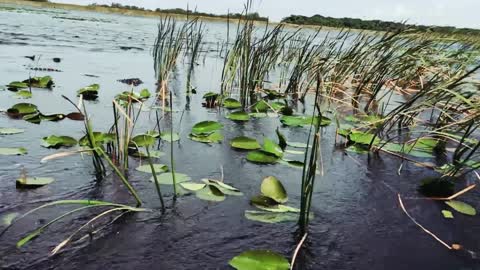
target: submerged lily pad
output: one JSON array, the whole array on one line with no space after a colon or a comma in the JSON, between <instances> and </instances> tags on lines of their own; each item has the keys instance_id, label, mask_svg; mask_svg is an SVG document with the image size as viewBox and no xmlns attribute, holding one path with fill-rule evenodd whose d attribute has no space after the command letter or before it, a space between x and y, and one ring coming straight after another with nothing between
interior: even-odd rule
<instances>
[{"instance_id":1,"label":"submerged lily pad","mask_svg":"<svg viewBox=\"0 0 480 270\"><path fill-rule=\"evenodd\" d=\"M466 215L475 216L476 214L476 210L470 205L466 203L459 201L458 201L453 200L444 202L458 212Z\"/></svg>"},{"instance_id":2,"label":"submerged lily pad","mask_svg":"<svg viewBox=\"0 0 480 270\"><path fill-rule=\"evenodd\" d=\"M283 156L283 152L280 146L273 141L268 138L264 137L264 143L262 149L263 151L274 155L280 158Z\"/></svg>"},{"instance_id":3,"label":"submerged lily pad","mask_svg":"<svg viewBox=\"0 0 480 270\"><path fill-rule=\"evenodd\" d=\"M22 133L25 131L23 129L13 128L0 128L0 135L10 135Z\"/></svg>"},{"instance_id":4,"label":"submerged lily pad","mask_svg":"<svg viewBox=\"0 0 480 270\"><path fill-rule=\"evenodd\" d=\"M17 92L16 91L15 97L19 98L20 99L28 99L32 97L32 93L30 91L26 90L21 90Z\"/></svg>"},{"instance_id":5,"label":"submerged lily pad","mask_svg":"<svg viewBox=\"0 0 480 270\"><path fill-rule=\"evenodd\" d=\"M220 123L215 121L203 121L196 124L192 127L192 129L191 133L195 135L203 135L210 134L221 129L224 126Z\"/></svg>"},{"instance_id":6,"label":"submerged lily pad","mask_svg":"<svg viewBox=\"0 0 480 270\"><path fill-rule=\"evenodd\" d=\"M220 202L225 200L225 194L217 187L213 185L207 185L205 188L200 190L196 192L196 196L200 199L208 201Z\"/></svg>"},{"instance_id":7,"label":"submerged lily pad","mask_svg":"<svg viewBox=\"0 0 480 270\"><path fill-rule=\"evenodd\" d=\"M330 119L326 117L322 117L321 120L319 117L305 116L299 115L301 116L289 116L285 115L280 118L280 120L284 125L289 126L300 126L298 127L307 126L313 124L315 125L318 124L321 126L327 126L331 123L331 119Z\"/></svg>"},{"instance_id":8,"label":"submerged lily pad","mask_svg":"<svg viewBox=\"0 0 480 270\"><path fill-rule=\"evenodd\" d=\"M43 141L41 145L42 146L48 148L70 147L77 145L77 140L71 137L67 136L62 136L50 135L52 136L45 137L41 140Z\"/></svg>"},{"instance_id":9,"label":"submerged lily pad","mask_svg":"<svg viewBox=\"0 0 480 270\"><path fill-rule=\"evenodd\" d=\"M28 153L26 149L22 147L18 148L0 148L0 155L24 155Z\"/></svg>"},{"instance_id":10,"label":"submerged lily pad","mask_svg":"<svg viewBox=\"0 0 480 270\"><path fill-rule=\"evenodd\" d=\"M296 214L288 212L281 212L279 213L263 211L247 210L245 212L245 217L250 220L255 221L266 223L272 223L291 222L298 221L298 214Z\"/></svg>"},{"instance_id":11,"label":"submerged lily pad","mask_svg":"<svg viewBox=\"0 0 480 270\"><path fill-rule=\"evenodd\" d=\"M54 182L54 178L46 177L27 177L23 178L16 179L16 183L17 187L24 188L35 188L47 185L53 182Z\"/></svg>"},{"instance_id":12,"label":"submerged lily pad","mask_svg":"<svg viewBox=\"0 0 480 270\"><path fill-rule=\"evenodd\" d=\"M250 119L250 115L247 113L243 111L236 111L238 112L233 112L225 117L231 120L238 121L249 121Z\"/></svg>"},{"instance_id":13,"label":"submerged lily pad","mask_svg":"<svg viewBox=\"0 0 480 270\"><path fill-rule=\"evenodd\" d=\"M170 131L166 132L162 132L160 135L160 138L165 141L170 142L174 142L180 140L180 137L178 133L176 132L171 133Z\"/></svg>"},{"instance_id":14,"label":"submerged lily pad","mask_svg":"<svg viewBox=\"0 0 480 270\"><path fill-rule=\"evenodd\" d=\"M269 176L269 177L264 178L261 185L261 192L263 195L272 199L279 203L284 203L288 201L288 198L287 193L283 185L282 184L278 179L273 176Z\"/></svg>"},{"instance_id":15,"label":"submerged lily pad","mask_svg":"<svg viewBox=\"0 0 480 270\"><path fill-rule=\"evenodd\" d=\"M189 136L189 138L195 141L205 143L221 143L219 142L223 141L224 137L219 131L208 134L195 134L191 133Z\"/></svg>"},{"instance_id":16,"label":"submerged lily pad","mask_svg":"<svg viewBox=\"0 0 480 270\"><path fill-rule=\"evenodd\" d=\"M256 151L253 151L248 153L246 158L247 158L248 161L258 163L272 164L277 162L279 159L278 157L270 153L260 150Z\"/></svg>"},{"instance_id":17,"label":"submerged lily pad","mask_svg":"<svg viewBox=\"0 0 480 270\"><path fill-rule=\"evenodd\" d=\"M157 174L157 179L159 184L168 185L173 185L173 177L172 172L169 172L165 173ZM188 175L180 173L175 172L175 180L177 184L184 182L188 182L192 180L191 179ZM150 181L154 182L155 181L153 177L153 175L150 179Z\"/></svg>"},{"instance_id":18,"label":"submerged lily pad","mask_svg":"<svg viewBox=\"0 0 480 270\"><path fill-rule=\"evenodd\" d=\"M153 164L153 165L155 172L155 173L159 173L166 172L169 170L168 166L164 164ZM146 164L136 168L137 171L148 173L153 173L151 169L151 168L150 164Z\"/></svg>"},{"instance_id":19,"label":"submerged lily pad","mask_svg":"<svg viewBox=\"0 0 480 270\"><path fill-rule=\"evenodd\" d=\"M229 263L231 266L238 270L286 270L290 269L290 264L288 260L279 254L268 250L253 250L244 252L237 256L232 259Z\"/></svg>"},{"instance_id":20,"label":"submerged lily pad","mask_svg":"<svg viewBox=\"0 0 480 270\"><path fill-rule=\"evenodd\" d=\"M99 84L93 84L86 87L82 88L77 91L77 95L79 96L82 95L85 100L94 100L98 98L98 91L100 87Z\"/></svg>"},{"instance_id":21,"label":"submerged lily pad","mask_svg":"<svg viewBox=\"0 0 480 270\"><path fill-rule=\"evenodd\" d=\"M230 145L234 148L248 150L253 150L260 149L261 147L257 140L253 138L251 138L244 136L240 136L235 138L230 142Z\"/></svg>"}]
</instances>

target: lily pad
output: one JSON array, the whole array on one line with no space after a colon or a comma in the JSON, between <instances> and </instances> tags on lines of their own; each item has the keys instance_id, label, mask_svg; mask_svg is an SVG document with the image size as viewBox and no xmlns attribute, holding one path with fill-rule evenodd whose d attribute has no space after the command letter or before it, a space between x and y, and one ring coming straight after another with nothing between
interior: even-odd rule
<instances>
[{"instance_id":1,"label":"lily pad","mask_svg":"<svg viewBox=\"0 0 480 270\"><path fill-rule=\"evenodd\" d=\"M82 88L77 91L77 96L78 96L82 95L85 100L94 100L98 98L98 91L100 87L99 84L93 84L86 87Z\"/></svg>"},{"instance_id":2,"label":"lily pad","mask_svg":"<svg viewBox=\"0 0 480 270\"><path fill-rule=\"evenodd\" d=\"M48 148L70 147L74 146L78 143L77 140L71 137L67 136L62 136L50 135L52 136L45 137L41 140L43 140L41 146Z\"/></svg>"},{"instance_id":3,"label":"lily pad","mask_svg":"<svg viewBox=\"0 0 480 270\"><path fill-rule=\"evenodd\" d=\"M279 159L277 156L273 155L270 153L260 150L256 151L253 151L248 153L246 159L251 162L260 163L271 164L276 163Z\"/></svg>"},{"instance_id":4,"label":"lily pad","mask_svg":"<svg viewBox=\"0 0 480 270\"><path fill-rule=\"evenodd\" d=\"M28 86L36 88L52 88L52 87L54 83L51 77L49 76L46 76L42 77L34 77L24 80L23 82L27 84Z\"/></svg>"},{"instance_id":5,"label":"lily pad","mask_svg":"<svg viewBox=\"0 0 480 270\"><path fill-rule=\"evenodd\" d=\"M54 178L46 177L27 177L23 178L16 179L16 183L17 187L22 188L35 188L47 185L53 182L54 182Z\"/></svg>"},{"instance_id":6,"label":"lily pad","mask_svg":"<svg viewBox=\"0 0 480 270\"><path fill-rule=\"evenodd\" d=\"M290 269L290 264L288 260L279 254L268 250L253 250L244 252L237 256L232 259L229 263L231 266L238 270L286 270Z\"/></svg>"},{"instance_id":7,"label":"lily pad","mask_svg":"<svg viewBox=\"0 0 480 270\"><path fill-rule=\"evenodd\" d=\"M258 205L254 205L258 208L265 211L277 213L288 213L286 212L299 213L300 211L300 209L289 206L284 205L280 204L276 204L278 205L271 206L265 207L267 206Z\"/></svg>"},{"instance_id":8,"label":"lily pad","mask_svg":"<svg viewBox=\"0 0 480 270\"><path fill-rule=\"evenodd\" d=\"M38 109L36 105L28 103L19 103L14 105L6 111L10 114L8 115L14 115L12 116L18 115L22 116L24 115L36 113L38 112Z\"/></svg>"},{"instance_id":9,"label":"lily pad","mask_svg":"<svg viewBox=\"0 0 480 270\"><path fill-rule=\"evenodd\" d=\"M298 126L298 127L307 126L313 124L315 125L318 124L321 126L327 126L331 123L331 119L327 118L328 117L323 117L320 119L319 117L305 116L299 115L301 116L291 116L285 115L280 118L280 120L284 125L293 127Z\"/></svg>"},{"instance_id":10,"label":"lily pad","mask_svg":"<svg viewBox=\"0 0 480 270\"><path fill-rule=\"evenodd\" d=\"M22 147L18 148L0 148L0 155L24 155L28 153L26 149Z\"/></svg>"},{"instance_id":11,"label":"lily pad","mask_svg":"<svg viewBox=\"0 0 480 270\"><path fill-rule=\"evenodd\" d=\"M20 99L28 99L32 97L32 93L30 91L26 90L21 90L17 92L16 91L15 97L19 98Z\"/></svg>"},{"instance_id":12,"label":"lily pad","mask_svg":"<svg viewBox=\"0 0 480 270\"><path fill-rule=\"evenodd\" d=\"M0 128L0 135L10 135L22 133L25 131L23 129L13 128Z\"/></svg>"},{"instance_id":13,"label":"lily pad","mask_svg":"<svg viewBox=\"0 0 480 270\"><path fill-rule=\"evenodd\" d=\"M146 99L150 98L151 95L148 89L142 89L139 94L139 95L142 99Z\"/></svg>"},{"instance_id":14,"label":"lily pad","mask_svg":"<svg viewBox=\"0 0 480 270\"><path fill-rule=\"evenodd\" d=\"M235 109L240 108L242 107L241 103L237 100L232 98L228 98L223 101L223 106L228 109Z\"/></svg>"},{"instance_id":15,"label":"lily pad","mask_svg":"<svg viewBox=\"0 0 480 270\"><path fill-rule=\"evenodd\" d=\"M193 134L193 133L189 135L189 138L195 141L205 143L221 143L219 142L223 141L224 137L219 131L208 134L199 135L197 134Z\"/></svg>"},{"instance_id":16,"label":"lily pad","mask_svg":"<svg viewBox=\"0 0 480 270\"><path fill-rule=\"evenodd\" d=\"M24 115L22 119L28 122L36 124L40 124L42 120L42 116L41 113L38 112L36 113Z\"/></svg>"},{"instance_id":17,"label":"lily pad","mask_svg":"<svg viewBox=\"0 0 480 270\"><path fill-rule=\"evenodd\" d=\"M29 88L29 85L27 83L18 81L13 81L7 85L7 89L13 91L18 91L20 89L25 88Z\"/></svg>"},{"instance_id":18,"label":"lily pad","mask_svg":"<svg viewBox=\"0 0 480 270\"><path fill-rule=\"evenodd\" d=\"M278 111L284 108L284 107L288 107L287 106L285 103L281 102L272 102L271 104L270 102L270 106L275 110Z\"/></svg>"},{"instance_id":19,"label":"lily pad","mask_svg":"<svg viewBox=\"0 0 480 270\"><path fill-rule=\"evenodd\" d=\"M203 121L196 124L192 127L192 129L191 133L195 135L203 135L210 134L216 131L221 129L224 126L220 123L215 121Z\"/></svg>"},{"instance_id":20,"label":"lily pad","mask_svg":"<svg viewBox=\"0 0 480 270\"><path fill-rule=\"evenodd\" d=\"M180 137L178 133L176 132L171 133L170 131L166 132L162 132L160 135L160 138L165 141L170 142L174 142L180 140Z\"/></svg>"},{"instance_id":21,"label":"lily pad","mask_svg":"<svg viewBox=\"0 0 480 270\"><path fill-rule=\"evenodd\" d=\"M459 201L458 201L453 200L444 202L458 212L466 215L475 216L476 214L476 210L470 205L466 203Z\"/></svg>"},{"instance_id":22,"label":"lily pad","mask_svg":"<svg viewBox=\"0 0 480 270\"><path fill-rule=\"evenodd\" d=\"M196 196L200 199L208 201L220 202L225 200L225 194L217 187L213 185L207 185L205 188L200 190L196 192Z\"/></svg>"},{"instance_id":23,"label":"lily pad","mask_svg":"<svg viewBox=\"0 0 480 270\"><path fill-rule=\"evenodd\" d=\"M249 150L253 150L260 149L261 147L257 140L253 138L251 138L244 136L240 136L235 138L230 142L230 144L233 148Z\"/></svg>"},{"instance_id":24,"label":"lily pad","mask_svg":"<svg viewBox=\"0 0 480 270\"><path fill-rule=\"evenodd\" d=\"M263 151L274 155L280 158L283 156L283 152L280 146L273 141L268 138L264 137L264 143L262 149Z\"/></svg>"},{"instance_id":25,"label":"lily pad","mask_svg":"<svg viewBox=\"0 0 480 270\"><path fill-rule=\"evenodd\" d=\"M243 196L243 193L238 189L221 181L213 179L202 179L202 180L205 184L212 185L216 187L223 193L226 195L239 196Z\"/></svg>"},{"instance_id":26,"label":"lily pad","mask_svg":"<svg viewBox=\"0 0 480 270\"><path fill-rule=\"evenodd\" d=\"M172 172L167 172L169 173L165 173L157 174L157 179L159 184L168 185L173 185L173 177ZM192 180L191 179L188 175L180 173L175 172L175 179L177 184L184 182L188 182ZM151 182L155 181L153 177L153 175L150 179Z\"/></svg>"},{"instance_id":27,"label":"lily pad","mask_svg":"<svg viewBox=\"0 0 480 270\"><path fill-rule=\"evenodd\" d=\"M266 101L262 100L260 100L253 105L252 110L254 112L263 112L263 113L267 112L270 107L268 103Z\"/></svg>"},{"instance_id":28,"label":"lily pad","mask_svg":"<svg viewBox=\"0 0 480 270\"><path fill-rule=\"evenodd\" d=\"M288 198L287 193L283 185L282 184L278 179L273 176L269 176L269 177L264 178L261 185L261 192L263 195L272 199L279 203L284 203L288 201Z\"/></svg>"},{"instance_id":29,"label":"lily pad","mask_svg":"<svg viewBox=\"0 0 480 270\"><path fill-rule=\"evenodd\" d=\"M153 145L155 142L155 138L149 135L145 134L141 134L132 138L132 142L138 147L142 147L149 146Z\"/></svg>"},{"instance_id":30,"label":"lily pad","mask_svg":"<svg viewBox=\"0 0 480 270\"><path fill-rule=\"evenodd\" d=\"M250 118L249 114L243 111L236 111L238 112L233 112L225 117L231 120L238 121L249 121L250 119Z\"/></svg>"},{"instance_id":31,"label":"lily pad","mask_svg":"<svg viewBox=\"0 0 480 270\"><path fill-rule=\"evenodd\" d=\"M184 182L179 184L181 185L180 186L185 189L191 191L198 191L206 187L206 184L202 183Z\"/></svg>"},{"instance_id":32,"label":"lily pad","mask_svg":"<svg viewBox=\"0 0 480 270\"><path fill-rule=\"evenodd\" d=\"M153 164L154 169L157 174L159 173L166 172L169 170L168 166L164 164ZM149 163L144 165L142 165L136 168L137 171L148 173L152 173L152 171Z\"/></svg>"},{"instance_id":33,"label":"lily pad","mask_svg":"<svg viewBox=\"0 0 480 270\"><path fill-rule=\"evenodd\" d=\"M107 143L112 142L115 140L115 134L111 133L94 132L92 133L96 144L99 145ZM79 140L79 145L82 146L89 146L89 140L87 136L86 135Z\"/></svg>"},{"instance_id":34,"label":"lily pad","mask_svg":"<svg viewBox=\"0 0 480 270\"><path fill-rule=\"evenodd\" d=\"M245 217L250 220L259 222L268 223L272 223L291 222L298 221L298 215L293 213L288 212L280 213L268 212L264 211L246 210L245 213Z\"/></svg>"}]
</instances>

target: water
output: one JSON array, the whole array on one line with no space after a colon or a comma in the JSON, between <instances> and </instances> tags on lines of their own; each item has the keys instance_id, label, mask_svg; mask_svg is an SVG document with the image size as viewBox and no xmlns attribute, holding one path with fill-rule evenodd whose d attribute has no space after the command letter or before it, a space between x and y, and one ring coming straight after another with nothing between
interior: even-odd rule
<instances>
[{"instance_id":1,"label":"water","mask_svg":"<svg viewBox=\"0 0 480 270\"><path fill-rule=\"evenodd\" d=\"M206 48L209 52L196 69L193 82L200 93L192 98L191 111L185 111L180 128L178 124L181 112L175 114L176 129L182 138L174 147L178 172L185 173L197 181L203 178L220 178L220 166L224 170L226 182L238 187L246 196L228 198L222 203L209 203L192 196L181 197L173 205L171 195L166 196L168 208L164 216L157 212L125 216L89 240L75 242L58 255L49 256L50 250L93 216L87 214L77 215L53 226L24 248L17 249L14 244L28 231L60 214L64 207L56 207L31 216L15 226L0 238L0 268L8 269L229 269L228 260L247 249L271 249L290 258L298 241L295 223L265 224L244 219L244 211L251 208L248 198L259 193L260 181L271 174L280 178L288 191L290 204L298 206L301 171L280 164L262 166L246 162L244 152L232 150L227 144L234 136L245 135L260 139L264 136L275 138L274 129L281 124L277 118L265 118L238 124L224 118L224 112L202 108L201 95L208 91L218 91L223 60L217 57L218 44L226 35L226 24L207 23ZM401 193L408 211L420 222L448 243L458 243L476 254L480 249L479 235L480 223L478 218L455 214L455 220L444 220L439 210L448 208L441 203L417 199L416 186L422 178L436 173L405 163L400 175L396 174L401 161L384 154L368 156L345 153L334 147L334 126L323 128L322 151L326 175L317 179L314 196L312 221L308 240L297 262L297 269L480 269L479 261L466 251L449 251L422 231L408 219L399 206L396 193ZM153 62L150 52L156 33L157 21L153 19L47 9L0 9L0 85L26 78L30 75L51 75L57 84L53 91L35 90L33 98L24 102L36 104L43 113L66 113L75 111L60 95L76 100L76 90L96 82L101 85L98 101L86 103L96 130L107 131L111 124L111 101L116 94L129 89L126 85L119 83L118 79L137 77L145 81L139 88L155 89ZM78 156L42 163L39 159L56 152L40 146L41 138L52 134L82 137L82 123L69 120L58 122L43 122L39 125L10 119L4 114L0 119L0 126L26 129L25 133L0 137L0 147L26 147L30 153L24 156L0 158L0 216L13 212L24 212L44 203L62 199L94 199L128 203L133 203L127 192L113 174L100 183L95 183L91 158ZM187 137L191 126L202 120L217 120L224 124L225 142L211 146L191 141ZM132 171L130 178L148 208L158 209L158 199L148 175ZM53 176L57 182L35 190L17 190L14 185L23 167L30 176ZM175 94L174 107L181 111L184 106L184 63L180 63L172 89ZM303 128L280 128L290 141L306 141L308 130ZM14 99L12 91L0 92L0 107L5 109L23 100ZM138 133L151 129L156 121L151 113L137 128ZM461 198L480 209L477 190ZM55 68L64 71L47 73L26 70L35 66ZM40 55L40 61L33 62L23 56ZM160 149L169 156L169 143L160 145ZM140 161L132 158L131 168L135 168ZM53 63L52 57L61 57L61 63ZM168 158L162 157L159 162L169 164ZM98 78L87 77L83 74L95 74ZM122 51L121 46L136 48ZM299 160L303 156L289 156ZM166 186L165 193L171 194Z\"/></svg>"}]
</instances>

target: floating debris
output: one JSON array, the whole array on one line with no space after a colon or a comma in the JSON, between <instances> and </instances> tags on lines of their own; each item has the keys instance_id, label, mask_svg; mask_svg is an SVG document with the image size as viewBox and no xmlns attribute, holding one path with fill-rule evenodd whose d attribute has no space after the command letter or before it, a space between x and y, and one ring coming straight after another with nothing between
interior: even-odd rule
<instances>
[{"instance_id":1,"label":"floating debris","mask_svg":"<svg viewBox=\"0 0 480 270\"><path fill-rule=\"evenodd\" d=\"M127 79L121 79L116 81L129 85L137 86L144 83L143 82L143 81L138 78L131 78Z\"/></svg>"}]
</instances>

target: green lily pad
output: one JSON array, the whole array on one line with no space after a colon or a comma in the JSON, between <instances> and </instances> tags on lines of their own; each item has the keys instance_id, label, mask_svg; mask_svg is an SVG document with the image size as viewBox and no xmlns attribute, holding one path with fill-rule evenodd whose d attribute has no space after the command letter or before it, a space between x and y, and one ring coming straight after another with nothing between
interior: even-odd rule
<instances>
[{"instance_id":1,"label":"green lily pad","mask_svg":"<svg viewBox=\"0 0 480 270\"><path fill-rule=\"evenodd\" d=\"M277 156L273 155L270 153L260 150L256 151L253 151L248 153L246 159L251 162L258 163L272 164L277 162L279 159Z\"/></svg>"},{"instance_id":2,"label":"green lily pad","mask_svg":"<svg viewBox=\"0 0 480 270\"><path fill-rule=\"evenodd\" d=\"M298 221L298 214L296 214L288 212L279 213L263 211L246 210L245 213L245 217L250 220L260 222L273 224L272 223L290 222L293 222Z\"/></svg>"},{"instance_id":3,"label":"green lily pad","mask_svg":"<svg viewBox=\"0 0 480 270\"><path fill-rule=\"evenodd\" d=\"M323 117L320 119L319 117L305 116L299 115L301 116L291 116L285 115L280 118L280 120L284 125L289 126L295 127L298 126L298 127L307 126L313 124L320 124L320 126L327 126L331 123L331 119L327 118L328 117Z\"/></svg>"},{"instance_id":4,"label":"green lily pad","mask_svg":"<svg viewBox=\"0 0 480 270\"><path fill-rule=\"evenodd\" d=\"M203 121L196 124L192 127L192 129L191 133L195 135L205 135L213 133L216 131L220 130L223 126L221 123L214 121Z\"/></svg>"},{"instance_id":5,"label":"green lily pad","mask_svg":"<svg viewBox=\"0 0 480 270\"><path fill-rule=\"evenodd\" d=\"M253 138L251 138L244 136L240 136L235 138L230 142L230 145L234 148L248 150L253 150L260 149L261 147L257 140Z\"/></svg>"},{"instance_id":6,"label":"green lily pad","mask_svg":"<svg viewBox=\"0 0 480 270\"><path fill-rule=\"evenodd\" d=\"M250 119L250 118L249 114L243 111L236 111L238 112L233 112L225 117L231 120L238 121L249 121Z\"/></svg>"},{"instance_id":7,"label":"green lily pad","mask_svg":"<svg viewBox=\"0 0 480 270\"><path fill-rule=\"evenodd\" d=\"M132 138L132 142L138 147L143 147L150 146L154 144L155 144L155 138L149 135L145 134L141 134Z\"/></svg>"},{"instance_id":8,"label":"green lily pad","mask_svg":"<svg viewBox=\"0 0 480 270\"><path fill-rule=\"evenodd\" d=\"M458 212L466 215L475 216L476 214L476 210L470 205L466 203L459 201L458 201L453 200L444 202Z\"/></svg>"},{"instance_id":9,"label":"green lily pad","mask_svg":"<svg viewBox=\"0 0 480 270\"><path fill-rule=\"evenodd\" d=\"M94 100L98 98L98 91L100 87L99 84L93 84L86 87L82 88L77 91L77 96L78 96L82 95L85 100Z\"/></svg>"},{"instance_id":10,"label":"green lily pad","mask_svg":"<svg viewBox=\"0 0 480 270\"><path fill-rule=\"evenodd\" d=\"M206 187L206 184L202 183L182 182L184 183L180 183L180 186L185 189L191 191L198 191Z\"/></svg>"},{"instance_id":11,"label":"green lily pad","mask_svg":"<svg viewBox=\"0 0 480 270\"><path fill-rule=\"evenodd\" d=\"M139 95L142 99L146 99L150 98L151 95L148 89L142 89L139 94Z\"/></svg>"},{"instance_id":12,"label":"green lily pad","mask_svg":"<svg viewBox=\"0 0 480 270\"><path fill-rule=\"evenodd\" d=\"M24 115L22 119L28 122L36 124L40 124L41 120L42 122L42 117L41 113L38 112L36 113Z\"/></svg>"},{"instance_id":13,"label":"green lily pad","mask_svg":"<svg viewBox=\"0 0 480 270\"><path fill-rule=\"evenodd\" d=\"M0 128L0 135L10 135L22 133L25 131L23 129L13 128Z\"/></svg>"},{"instance_id":14,"label":"green lily pad","mask_svg":"<svg viewBox=\"0 0 480 270\"><path fill-rule=\"evenodd\" d=\"M32 93L30 91L26 90L21 90L17 92L16 91L15 97L19 98L20 99L28 99L32 97Z\"/></svg>"},{"instance_id":15,"label":"green lily pad","mask_svg":"<svg viewBox=\"0 0 480 270\"><path fill-rule=\"evenodd\" d=\"M28 86L36 88L52 88L52 87L54 83L51 77L49 76L46 76L42 77L34 77L24 80L23 82L27 84Z\"/></svg>"},{"instance_id":16,"label":"green lily pad","mask_svg":"<svg viewBox=\"0 0 480 270\"><path fill-rule=\"evenodd\" d=\"M379 138L375 136L375 134L365 132L357 131L351 131L351 132L348 136L348 140L355 143L359 144L370 145L370 144L373 140L373 145L377 145L381 142Z\"/></svg>"},{"instance_id":17,"label":"green lily pad","mask_svg":"<svg viewBox=\"0 0 480 270\"><path fill-rule=\"evenodd\" d=\"M270 105L274 110L279 111L287 106L285 103L281 102L274 102L270 103Z\"/></svg>"},{"instance_id":18,"label":"green lily pad","mask_svg":"<svg viewBox=\"0 0 480 270\"><path fill-rule=\"evenodd\" d=\"M353 145L352 145L347 148L346 147L346 151L355 153L360 154L367 154L369 152L368 147L365 147L365 145L359 144L355 144Z\"/></svg>"},{"instance_id":19,"label":"green lily pad","mask_svg":"<svg viewBox=\"0 0 480 270\"><path fill-rule=\"evenodd\" d=\"M7 89L11 90L12 91L18 91L20 89L25 88L29 88L29 85L27 83L18 81L13 81L7 85Z\"/></svg>"},{"instance_id":20,"label":"green lily pad","mask_svg":"<svg viewBox=\"0 0 480 270\"><path fill-rule=\"evenodd\" d=\"M77 140L71 137L67 136L61 136L51 135L47 137L43 137L41 146L48 148L71 147L77 145Z\"/></svg>"},{"instance_id":21,"label":"green lily pad","mask_svg":"<svg viewBox=\"0 0 480 270\"><path fill-rule=\"evenodd\" d=\"M189 138L194 141L205 143L219 143L223 141L224 137L219 131L204 135L193 134L193 133L189 135Z\"/></svg>"},{"instance_id":22,"label":"green lily pad","mask_svg":"<svg viewBox=\"0 0 480 270\"><path fill-rule=\"evenodd\" d=\"M54 182L54 178L46 177L28 177L24 178L20 178L16 180L16 183L17 187L22 188L35 188L47 185L53 182Z\"/></svg>"},{"instance_id":23,"label":"green lily pad","mask_svg":"<svg viewBox=\"0 0 480 270\"><path fill-rule=\"evenodd\" d=\"M254 112L263 112L263 113L267 112L270 107L268 103L266 101L262 100L260 100L253 105L252 110Z\"/></svg>"},{"instance_id":24,"label":"green lily pad","mask_svg":"<svg viewBox=\"0 0 480 270\"><path fill-rule=\"evenodd\" d=\"M154 130L149 130L151 131L148 131L144 134L149 135L155 138L159 138L160 137L160 133L159 132Z\"/></svg>"},{"instance_id":25,"label":"green lily pad","mask_svg":"<svg viewBox=\"0 0 480 270\"><path fill-rule=\"evenodd\" d=\"M180 137L178 133L176 132L171 133L170 131L166 132L162 132L160 135L160 138L165 141L170 142L174 142L180 140Z\"/></svg>"},{"instance_id":26,"label":"green lily pad","mask_svg":"<svg viewBox=\"0 0 480 270\"><path fill-rule=\"evenodd\" d=\"M453 218L453 213L450 211L446 210L442 210L441 212L444 217L444 218L449 219L453 219L454 217Z\"/></svg>"},{"instance_id":27,"label":"green lily pad","mask_svg":"<svg viewBox=\"0 0 480 270\"><path fill-rule=\"evenodd\" d=\"M93 132L93 138L95 142L95 144L99 145L109 143L114 141L115 139L115 134L111 133ZM89 146L89 140L87 136L85 134L79 141L79 145L82 146Z\"/></svg>"},{"instance_id":28,"label":"green lily pad","mask_svg":"<svg viewBox=\"0 0 480 270\"><path fill-rule=\"evenodd\" d=\"M228 109L237 109L242 107L241 103L237 100L232 98L228 98L223 101L223 106Z\"/></svg>"},{"instance_id":29,"label":"green lily pad","mask_svg":"<svg viewBox=\"0 0 480 270\"><path fill-rule=\"evenodd\" d=\"M253 196L250 200L250 203L255 206L269 207L273 207L278 205L279 203L273 199L269 197L262 195L255 195L257 196Z\"/></svg>"},{"instance_id":30,"label":"green lily pad","mask_svg":"<svg viewBox=\"0 0 480 270\"><path fill-rule=\"evenodd\" d=\"M279 254L268 250L252 250L244 252L237 256L232 259L229 263L232 267L238 270L290 270L290 264L288 260Z\"/></svg>"},{"instance_id":31,"label":"green lily pad","mask_svg":"<svg viewBox=\"0 0 480 270\"><path fill-rule=\"evenodd\" d=\"M207 185L206 187L196 192L196 196L200 199L208 201L220 202L225 200L225 194L217 187L213 185Z\"/></svg>"},{"instance_id":32,"label":"green lily pad","mask_svg":"<svg viewBox=\"0 0 480 270\"><path fill-rule=\"evenodd\" d=\"M10 114L13 114L24 115L36 113L38 112L38 109L36 105L28 103L19 103L14 105L6 111Z\"/></svg>"},{"instance_id":33,"label":"green lily pad","mask_svg":"<svg viewBox=\"0 0 480 270\"><path fill-rule=\"evenodd\" d=\"M287 193L283 185L282 184L278 179L273 176L269 176L269 177L264 178L261 185L261 192L263 195L272 199L279 203L284 203L288 201L288 198Z\"/></svg>"},{"instance_id":34,"label":"green lily pad","mask_svg":"<svg viewBox=\"0 0 480 270\"><path fill-rule=\"evenodd\" d=\"M173 177L172 172L167 172L169 173L165 173L157 174L157 179L159 184L168 185L173 185ZM191 179L188 175L180 173L175 172L175 180L177 184L184 182L188 182L192 180ZM153 177L153 175L150 179L150 181L154 182L155 181Z\"/></svg>"},{"instance_id":35,"label":"green lily pad","mask_svg":"<svg viewBox=\"0 0 480 270\"><path fill-rule=\"evenodd\" d=\"M280 146L273 141L268 138L264 137L264 143L262 149L263 151L274 155L280 158L283 156L283 152Z\"/></svg>"},{"instance_id":36,"label":"green lily pad","mask_svg":"<svg viewBox=\"0 0 480 270\"><path fill-rule=\"evenodd\" d=\"M216 187L223 193L226 195L239 196L243 196L243 193L239 190L236 188L221 181L213 179L202 179L203 182L208 185L212 185Z\"/></svg>"},{"instance_id":37,"label":"green lily pad","mask_svg":"<svg viewBox=\"0 0 480 270\"><path fill-rule=\"evenodd\" d=\"M150 150L150 157L153 158L159 158L166 155L165 154L165 153L158 150ZM144 151L135 151L129 154L132 156L137 157L144 158L148 157L147 153Z\"/></svg>"},{"instance_id":38,"label":"green lily pad","mask_svg":"<svg viewBox=\"0 0 480 270\"><path fill-rule=\"evenodd\" d=\"M26 149L22 147L18 148L0 148L0 155L24 155L28 153Z\"/></svg>"},{"instance_id":39,"label":"green lily pad","mask_svg":"<svg viewBox=\"0 0 480 270\"><path fill-rule=\"evenodd\" d=\"M169 171L169 169L167 165L163 164L153 164L154 169L156 174ZM148 173L152 173L151 167L150 164L144 164L146 165L142 165L136 168L137 171Z\"/></svg>"}]
</instances>

